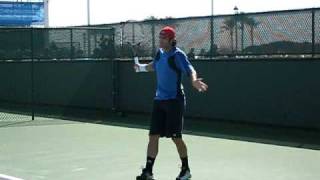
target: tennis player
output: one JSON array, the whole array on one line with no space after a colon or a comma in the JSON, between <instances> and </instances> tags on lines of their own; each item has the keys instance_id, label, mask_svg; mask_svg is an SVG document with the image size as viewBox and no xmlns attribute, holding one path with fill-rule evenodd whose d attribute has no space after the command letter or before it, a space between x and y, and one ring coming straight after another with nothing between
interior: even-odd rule
<instances>
[{"instance_id":1,"label":"tennis player","mask_svg":"<svg viewBox=\"0 0 320 180\"><path fill-rule=\"evenodd\" d=\"M205 92L209 87L203 82L201 78L198 78L195 70L189 61L185 53L176 46L176 31L171 27L167 26L160 31L159 38L160 47L154 60L148 64L135 64L134 68L136 72L150 72L155 71L157 79L157 88L154 100L152 116L149 134L149 141L147 151L147 160L145 168L142 171L141 175L137 176L137 180L153 180L153 167L158 151L158 146L159 138L164 137L171 138L176 145L182 164L181 170L176 180L185 180L191 178L190 168L188 162L188 156L186 144L182 138L183 123L183 119L186 103L183 87L181 82L183 74L189 77L193 87L200 92Z\"/></svg>"}]
</instances>

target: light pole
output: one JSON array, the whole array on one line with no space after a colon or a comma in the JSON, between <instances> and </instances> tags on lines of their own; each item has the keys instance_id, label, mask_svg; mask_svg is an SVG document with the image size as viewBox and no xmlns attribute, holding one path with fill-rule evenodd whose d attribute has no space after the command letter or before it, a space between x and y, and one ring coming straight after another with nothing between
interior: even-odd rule
<instances>
[{"instance_id":1,"label":"light pole","mask_svg":"<svg viewBox=\"0 0 320 180\"><path fill-rule=\"evenodd\" d=\"M213 17L214 13L214 0L211 0L211 14Z\"/></svg>"},{"instance_id":2,"label":"light pole","mask_svg":"<svg viewBox=\"0 0 320 180\"><path fill-rule=\"evenodd\" d=\"M87 25L90 26L90 0L87 0Z\"/></svg>"},{"instance_id":3,"label":"light pole","mask_svg":"<svg viewBox=\"0 0 320 180\"><path fill-rule=\"evenodd\" d=\"M235 14L238 14L239 13L239 9L236 5L233 10L234 10Z\"/></svg>"},{"instance_id":4,"label":"light pole","mask_svg":"<svg viewBox=\"0 0 320 180\"><path fill-rule=\"evenodd\" d=\"M45 27L49 27L49 0L45 0L43 1L44 3L44 17L45 15L44 19L45 17L44 21Z\"/></svg>"}]
</instances>

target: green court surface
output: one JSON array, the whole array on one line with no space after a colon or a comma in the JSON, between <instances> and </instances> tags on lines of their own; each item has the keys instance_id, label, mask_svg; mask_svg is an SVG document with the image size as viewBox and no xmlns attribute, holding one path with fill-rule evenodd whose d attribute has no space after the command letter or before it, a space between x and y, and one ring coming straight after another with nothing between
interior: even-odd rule
<instances>
[{"instance_id":1,"label":"green court surface","mask_svg":"<svg viewBox=\"0 0 320 180\"><path fill-rule=\"evenodd\" d=\"M133 179L141 172L140 168L144 165L148 132L146 129L125 127L102 124L97 124L60 120L53 120L40 118L34 122L24 122L29 124L0 127L0 173L28 180L114 180ZM320 151L315 150L244 141L193 135L183 135L189 149L190 163L194 180L320 180ZM160 150L154 168L155 178L161 180L174 180L179 171L180 162L174 145L170 139L160 139ZM37 125L37 121L49 122Z\"/></svg>"}]
</instances>

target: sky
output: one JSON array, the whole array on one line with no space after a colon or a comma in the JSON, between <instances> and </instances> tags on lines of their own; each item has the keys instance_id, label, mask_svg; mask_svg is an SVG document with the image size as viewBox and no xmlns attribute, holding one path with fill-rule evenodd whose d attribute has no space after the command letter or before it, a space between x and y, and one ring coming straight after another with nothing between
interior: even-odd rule
<instances>
[{"instance_id":1,"label":"sky","mask_svg":"<svg viewBox=\"0 0 320 180\"><path fill-rule=\"evenodd\" d=\"M211 0L90 0L91 24L104 24L132 20L142 20L153 15L158 18L171 17L207 16L211 14ZM230 14L234 13L233 9L236 5L241 12L256 12L277 10L296 9L305 8L320 7L320 0L267 0L263 1L259 0L214 0L214 15L226 14ZM53 27L76 25L83 25L87 24L87 0L49 0L49 25Z\"/></svg>"}]
</instances>

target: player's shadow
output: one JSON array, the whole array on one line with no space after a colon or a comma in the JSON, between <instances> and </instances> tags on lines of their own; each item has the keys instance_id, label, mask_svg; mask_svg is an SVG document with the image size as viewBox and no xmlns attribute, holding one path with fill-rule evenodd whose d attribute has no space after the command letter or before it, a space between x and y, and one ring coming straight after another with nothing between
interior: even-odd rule
<instances>
[{"instance_id":1,"label":"player's shadow","mask_svg":"<svg viewBox=\"0 0 320 180\"><path fill-rule=\"evenodd\" d=\"M184 128L184 134L209 137L244 141L285 146L309 149L320 150L320 131L315 129L301 129L297 128L281 127L277 126L256 124L240 122L235 122L223 120L216 120L212 119L208 120L204 119L190 119L186 118ZM149 115L139 115L135 114L125 115L121 113L111 118L106 118L105 120L95 121L95 123L107 125L118 126L132 128L148 129L150 119Z\"/></svg>"}]
</instances>

